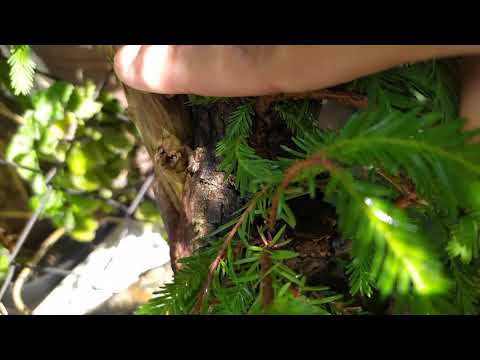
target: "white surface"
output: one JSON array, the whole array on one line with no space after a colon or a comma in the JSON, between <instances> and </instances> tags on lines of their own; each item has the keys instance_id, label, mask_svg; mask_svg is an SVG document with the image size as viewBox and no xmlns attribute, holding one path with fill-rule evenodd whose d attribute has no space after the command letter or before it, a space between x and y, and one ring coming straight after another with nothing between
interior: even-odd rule
<instances>
[{"instance_id":1,"label":"white surface","mask_svg":"<svg viewBox=\"0 0 480 360\"><path fill-rule=\"evenodd\" d=\"M170 260L168 244L159 233L152 230L137 222L129 222L127 227L128 231L124 238L119 238L123 230L119 227L113 231L103 244L91 253L85 261L74 269L73 273L67 276L57 288L53 290L43 302L33 311L33 315L79 315L84 314L93 309L116 293L127 288L136 281L142 273L165 264Z\"/></svg>"}]
</instances>

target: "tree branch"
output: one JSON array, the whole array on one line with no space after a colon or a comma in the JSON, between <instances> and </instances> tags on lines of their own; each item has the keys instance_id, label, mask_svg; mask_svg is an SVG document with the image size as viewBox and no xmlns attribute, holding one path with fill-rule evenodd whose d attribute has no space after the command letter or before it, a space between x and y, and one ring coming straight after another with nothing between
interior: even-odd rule
<instances>
[{"instance_id":1,"label":"tree branch","mask_svg":"<svg viewBox=\"0 0 480 360\"><path fill-rule=\"evenodd\" d=\"M285 100L298 100L303 99L320 100L330 100L359 109L365 109L368 105L368 99L366 96L350 92L342 91L337 91L327 89L319 90L297 93L290 93L257 97L256 111L261 114L265 112L273 102Z\"/></svg>"},{"instance_id":2,"label":"tree branch","mask_svg":"<svg viewBox=\"0 0 480 360\"><path fill-rule=\"evenodd\" d=\"M270 274L267 275L271 265L270 257L270 253L266 250L262 252L260 264L261 266L262 279L261 283L262 299L262 304L264 311L272 304L274 295L273 293L272 278Z\"/></svg>"},{"instance_id":3,"label":"tree branch","mask_svg":"<svg viewBox=\"0 0 480 360\"><path fill-rule=\"evenodd\" d=\"M207 278L198 296L197 302L195 304L190 314L200 314L205 299L208 293L209 289L214 273L220 262L224 256L229 245L232 240L240 227L245 221L248 217L248 214L254 210L257 201L260 196L263 195L264 191L261 191L251 200L249 205L245 211L243 212L238 221L235 225L229 232L225 238L221 248L218 253L217 256L210 266Z\"/></svg>"}]
</instances>

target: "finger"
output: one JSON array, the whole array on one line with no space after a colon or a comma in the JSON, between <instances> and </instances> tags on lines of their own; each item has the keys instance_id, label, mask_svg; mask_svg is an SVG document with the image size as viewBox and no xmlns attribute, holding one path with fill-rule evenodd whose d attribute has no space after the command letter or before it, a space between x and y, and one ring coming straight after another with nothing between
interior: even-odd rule
<instances>
[{"instance_id":1,"label":"finger","mask_svg":"<svg viewBox=\"0 0 480 360\"><path fill-rule=\"evenodd\" d=\"M118 52L115 58L115 69L121 80L132 87L146 91L172 94L187 93L210 96L252 96L284 92L297 92L323 88L336 85L401 64L439 57L459 55L478 50L478 46L392 46L388 45L376 46L353 45L347 46L296 46L288 45L266 46L237 46L133 45L127 45Z\"/></svg>"},{"instance_id":2,"label":"finger","mask_svg":"<svg viewBox=\"0 0 480 360\"><path fill-rule=\"evenodd\" d=\"M184 93L192 93L209 96L244 96L274 92L263 75L259 65L262 54L267 52L263 46L220 46L142 45L127 45L118 51L115 57L114 68L121 81L134 88L145 91L173 94Z\"/></svg>"},{"instance_id":3,"label":"finger","mask_svg":"<svg viewBox=\"0 0 480 360\"><path fill-rule=\"evenodd\" d=\"M480 57L468 57L463 59L462 59L460 68L462 85L460 100L460 116L467 119L465 127L468 130L480 128Z\"/></svg>"},{"instance_id":4,"label":"finger","mask_svg":"<svg viewBox=\"0 0 480 360\"><path fill-rule=\"evenodd\" d=\"M126 45L121 48L117 52L114 59L114 69L120 80L129 86L140 90L156 92L155 90L169 89L168 79L171 74L171 63L168 59L168 52L169 50L167 46L138 45Z\"/></svg>"}]
</instances>

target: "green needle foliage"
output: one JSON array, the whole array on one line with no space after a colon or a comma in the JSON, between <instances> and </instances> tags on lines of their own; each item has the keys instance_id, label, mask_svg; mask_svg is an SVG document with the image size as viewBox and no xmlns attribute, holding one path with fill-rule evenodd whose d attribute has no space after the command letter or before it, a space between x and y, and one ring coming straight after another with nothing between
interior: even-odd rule
<instances>
[{"instance_id":1,"label":"green needle foliage","mask_svg":"<svg viewBox=\"0 0 480 360\"><path fill-rule=\"evenodd\" d=\"M30 91L33 85L33 79L36 65L31 56L31 50L29 45L13 45L11 48L11 52L7 62L10 66L10 74L11 84L15 95L27 95Z\"/></svg>"},{"instance_id":2,"label":"green needle foliage","mask_svg":"<svg viewBox=\"0 0 480 360\"><path fill-rule=\"evenodd\" d=\"M198 252L195 257L181 259L182 269L176 273L174 282L166 285L156 293L154 298L146 305L137 310L137 314L149 314L154 313L159 315L180 314L189 314L195 303L197 295L201 288L203 280L206 278L208 272L209 260L212 256L211 251L219 248L213 246L206 252Z\"/></svg>"},{"instance_id":3,"label":"green needle foliage","mask_svg":"<svg viewBox=\"0 0 480 360\"><path fill-rule=\"evenodd\" d=\"M455 70L450 62L428 62L404 66L352 82L347 88L368 95L370 105L367 110L356 112L338 132L318 128L308 101L280 101L271 106L291 131L294 146L284 147L285 154L276 159L263 159L248 143L255 119L253 104L247 102L231 113L224 139L217 145L217 154L222 160L220 169L234 176L239 193L255 202L253 208L243 207L233 220L210 235L211 244L185 261L188 265L176 274L173 283L162 288L154 299L139 311L143 314L190 314L208 276L208 267L219 253L220 244L231 234L226 234L237 222L241 222L213 274L201 313L222 314L341 314L350 300L360 298L392 302L390 313L431 314L478 314L480 291L478 259L479 247L478 227L480 204L480 146L470 141L477 132L462 131L463 120L457 118L458 104ZM344 269L350 287L347 294L334 293L326 286L309 290L304 277L287 265L300 254L288 248L291 241L286 230L296 226L295 214L288 204L291 199L306 194L315 199L320 195L336 209L338 230L342 238L352 242L350 258ZM271 232L268 224L273 204L277 205L275 230ZM213 99L196 99L194 106L211 106ZM281 182L288 170L288 187ZM271 294L265 293L267 278ZM268 235L274 240L266 246ZM264 263L265 255L269 260L268 267Z\"/></svg>"},{"instance_id":4,"label":"green needle foliage","mask_svg":"<svg viewBox=\"0 0 480 360\"><path fill-rule=\"evenodd\" d=\"M479 235L478 222L479 221L478 214L473 214L461 217L458 221L458 223L452 226L451 233L451 238L447 246L447 250L451 258L458 258L462 263L467 264L471 263L472 259L477 259L479 254L479 247L480 243L478 233Z\"/></svg>"},{"instance_id":5,"label":"green needle foliage","mask_svg":"<svg viewBox=\"0 0 480 360\"><path fill-rule=\"evenodd\" d=\"M252 125L252 117L254 113L252 103L248 103L238 107L230 116L229 120L228 129L225 138L217 144L217 153L223 160L219 169L229 175L235 174L236 185L242 195L249 193L254 193L260 190L261 182L270 180L275 181L281 178L281 173L276 165L271 161L256 155L254 150L248 144L248 139Z\"/></svg>"},{"instance_id":6,"label":"green needle foliage","mask_svg":"<svg viewBox=\"0 0 480 360\"><path fill-rule=\"evenodd\" d=\"M368 94L370 102L375 105L379 105L387 108L408 111L419 107L426 112L438 112L446 122L457 115L458 107L458 84L455 65L455 61L431 61L420 63L404 65L390 70L354 81L347 87L352 90Z\"/></svg>"}]
</instances>

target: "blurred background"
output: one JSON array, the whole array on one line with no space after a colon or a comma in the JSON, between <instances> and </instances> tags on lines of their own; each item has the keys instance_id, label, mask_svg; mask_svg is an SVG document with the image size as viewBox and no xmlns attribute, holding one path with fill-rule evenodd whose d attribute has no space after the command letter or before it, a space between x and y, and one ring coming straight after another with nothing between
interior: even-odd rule
<instances>
[{"instance_id":1,"label":"blurred background","mask_svg":"<svg viewBox=\"0 0 480 360\"><path fill-rule=\"evenodd\" d=\"M147 302L154 290L172 278L168 248L154 199L152 165L138 135L125 110L127 106L121 85L117 82L106 56L90 45L57 45L31 46L28 51L36 65L32 91L26 95L16 94L9 81L9 75L16 64L9 62L11 47L3 44L0 49L0 309L2 314L132 314L138 306Z\"/></svg>"}]
</instances>

